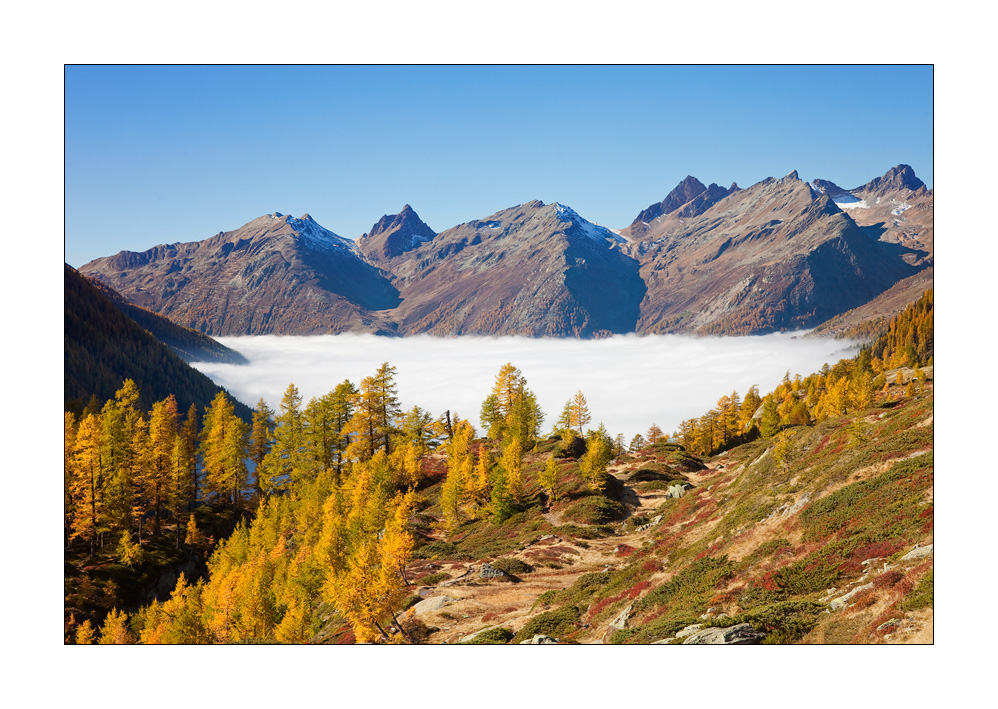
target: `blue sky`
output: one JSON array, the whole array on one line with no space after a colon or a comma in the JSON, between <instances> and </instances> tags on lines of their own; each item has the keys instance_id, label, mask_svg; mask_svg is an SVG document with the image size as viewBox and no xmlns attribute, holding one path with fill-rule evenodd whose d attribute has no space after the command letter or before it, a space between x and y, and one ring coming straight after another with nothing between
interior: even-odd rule
<instances>
[{"instance_id":1,"label":"blue sky","mask_svg":"<svg viewBox=\"0 0 998 709\"><path fill-rule=\"evenodd\" d=\"M270 67L121 66L68 66L65 71L66 261L75 266L124 249L140 251L161 243L200 240L269 212L306 213L341 236L357 238L385 213L395 213L407 202L436 231L533 199L566 203L588 219L615 228L626 226L642 208L660 200L688 173L707 183L747 185L797 169L803 179L826 178L846 187L858 186L900 163L908 163L931 188L933 181L933 74L930 66L697 66L392 66Z\"/></svg>"}]
</instances>

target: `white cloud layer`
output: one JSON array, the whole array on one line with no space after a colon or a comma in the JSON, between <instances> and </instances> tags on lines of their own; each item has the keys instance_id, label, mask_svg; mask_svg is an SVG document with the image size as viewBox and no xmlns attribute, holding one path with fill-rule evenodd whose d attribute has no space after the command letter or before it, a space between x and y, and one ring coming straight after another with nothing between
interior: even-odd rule
<instances>
[{"instance_id":1,"label":"white cloud layer","mask_svg":"<svg viewBox=\"0 0 998 709\"><path fill-rule=\"evenodd\" d=\"M276 411L287 384L294 382L306 402L313 396L323 396L346 378L357 386L385 360L397 368L398 393L405 410L417 404L435 417L450 409L480 428L479 411L501 366L508 361L521 370L545 413L543 431L549 431L566 401L580 388L593 415L593 428L601 421L612 435L623 432L627 440L656 423L667 432L674 431L681 420L706 413L721 396L736 390L741 396L755 383L763 394L775 387L787 371L806 375L855 353L855 342L779 334L747 337L701 338L677 335L643 336L625 335L599 340L470 337L444 338L425 336L390 338L364 334L302 337L278 336L215 338L246 356L250 365L199 363L193 365L246 404L254 406L261 397Z\"/></svg>"}]
</instances>

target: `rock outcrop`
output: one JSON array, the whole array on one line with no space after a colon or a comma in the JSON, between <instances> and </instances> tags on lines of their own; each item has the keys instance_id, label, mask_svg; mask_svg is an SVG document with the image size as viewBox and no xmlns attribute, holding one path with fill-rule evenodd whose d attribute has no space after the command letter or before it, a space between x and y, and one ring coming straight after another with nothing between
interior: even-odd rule
<instances>
[{"instance_id":1,"label":"rock outcrop","mask_svg":"<svg viewBox=\"0 0 998 709\"><path fill-rule=\"evenodd\" d=\"M697 631L685 639L682 644L687 645L734 645L757 644L763 640L767 634L763 631L757 630L748 622L725 628L709 628Z\"/></svg>"}]
</instances>

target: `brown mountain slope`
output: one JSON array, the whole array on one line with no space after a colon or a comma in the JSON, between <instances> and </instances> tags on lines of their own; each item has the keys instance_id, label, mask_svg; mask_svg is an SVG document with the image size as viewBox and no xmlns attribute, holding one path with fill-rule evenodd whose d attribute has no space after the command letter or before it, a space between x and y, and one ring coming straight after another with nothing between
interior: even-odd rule
<instances>
[{"instance_id":1,"label":"brown mountain slope","mask_svg":"<svg viewBox=\"0 0 998 709\"><path fill-rule=\"evenodd\" d=\"M812 189L793 172L781 180L771 178L727 196L698 217L675 224L629 247L642 263L641 274L649 290L642 304L638 330L644 332L694 331L703 334L737 334L808 327L869 300L913 272L912 267L878 247L828 197Z\"/></svg>"},{"instance_id":2,"label":"brown mountain slope","mask_svg":"<svg viewBox=\"0 0 998 709\"><path fill-rule=\"evenodd\" d=\"M617 248L624 240L606 229L591 224L566 207L534 201L446 230L409 253L407 258L393 264L394 278L403 300L397 311L400 332L407 334L426 332L442 335L483 334L506 334L536 336L587 336L633 331L638 318L638 305L645 292L636 261Z\"/></svg>"},{"instance_id":3,"label":"brown mountain slope","mask_svg":"<svg viewBox=\"0 0 998 709\"><path fill-rule=\"evenodd\" d=\"M79 270L106 282L134 302L164 315L174 321L212 335L311 334L385 330L385 324L372 312L398 305L398 293L378 269L362 260L353 243L326 230L305 214L300 220L276 213L260 217L233 231L221 233L204 241L157 246L143 253L125 252L88 263Z\"/></svg>"}]
</instances>

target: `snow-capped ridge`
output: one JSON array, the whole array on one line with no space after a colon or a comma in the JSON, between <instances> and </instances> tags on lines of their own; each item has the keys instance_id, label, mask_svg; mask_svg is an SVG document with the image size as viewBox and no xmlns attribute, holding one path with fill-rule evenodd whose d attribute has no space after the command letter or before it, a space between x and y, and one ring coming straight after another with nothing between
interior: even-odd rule
<instances>
[{"instance_id":1,"label":"snow-capped ridge","mask_svg":"<svg viewBox=\"0 0 998 709\"><path fill-rule=\"evenodd\" d=\"M296 233L299 239L312 246L328 248L330 247L343 249L356 250L356 246L354 242L338 235L318 224L307 212L299 218L295 218L289 215L285 217L285 221Z\"/></svg>"},{"instance_id":2,"label":"snow-capped ridge","mask_svg":"<svg viewBox=\"0 0 998 709\"><path fill-rule=\"evenodd\" d=\"M555 202L551 204L556 208L556 216L560 221L573 223L578 226L583 234L587 237L594 240L601 241L610 240L614 242L626 242L625 238L605 227L590 222L582 217L570 207Z\"/></svg>"}]
</instances>

